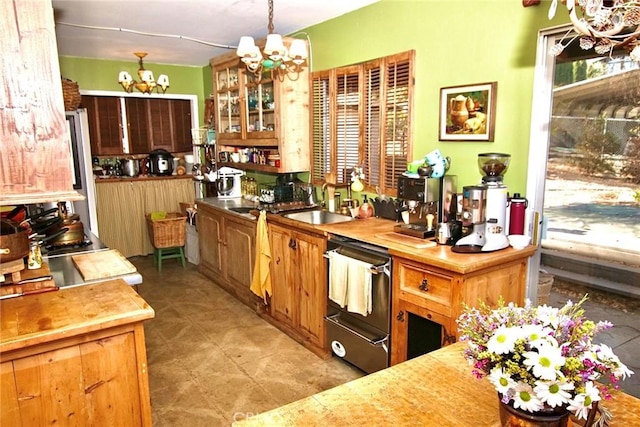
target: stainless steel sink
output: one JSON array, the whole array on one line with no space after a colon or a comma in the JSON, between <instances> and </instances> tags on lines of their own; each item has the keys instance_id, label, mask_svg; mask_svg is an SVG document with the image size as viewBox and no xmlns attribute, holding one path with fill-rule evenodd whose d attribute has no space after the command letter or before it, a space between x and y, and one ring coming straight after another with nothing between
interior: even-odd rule
<instances>
[{"instance_id":1,"label":"stainless steel sink","mask_svg":"<svg viewBox=\"0 0 640 427\"><path fill-rule=\"evenodd\" d=\"M311 211L306 211L284 214L283 217L290 219L295 220L314 225L328 224L345 222L354 220L354 218L336 213L323 210L309 210Z\"/></svg>"},{"instance_id":2,"label":"stainless steel sink","mask_svg":"<svg viewBox=\"0 0 640 427\"><path fill-rule=\"evenodd\" d=\"M227 208L227 209L234 212L243 214L250 213L251 210L256 210L256 208L254 207L231 207Z\"/></svg>"}]
</instances>

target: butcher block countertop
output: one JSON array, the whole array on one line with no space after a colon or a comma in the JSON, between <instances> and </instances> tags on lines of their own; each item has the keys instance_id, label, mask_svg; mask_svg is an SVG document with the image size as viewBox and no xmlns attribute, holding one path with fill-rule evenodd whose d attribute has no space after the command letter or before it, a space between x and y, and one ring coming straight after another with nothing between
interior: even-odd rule
<instances>
[{"instance_id":1,"label":"butcher block countertop","mask_svg":"<svg viewBox=\"0 0 640 427\"><path fill-rule=\"evenodd\" d=\"M497 393L487 379L478 380L472 375L470 366L461 354L467 343L460 342L443 348L281 407L234 423L236 427L255 426L366 426L370 425L399 426L413 425L451 427L500 427ZM614 416L610 426L640 426L640 399L620 392L614 394L614 399L602 403Z\"/></svg>"},{"instance_id":2,"label":"butcher block countertop","mask_svg":"<svg viewBox=\"0 0 640 427\"><path fill-rule=\"evenodd\" d=\"M154 317L154 311L122 278L89 285L69 288L56 291L19 297L0 301L0 354L4 355L11 351L48 342L149 319Z\"/></svg>"}]
</instances>

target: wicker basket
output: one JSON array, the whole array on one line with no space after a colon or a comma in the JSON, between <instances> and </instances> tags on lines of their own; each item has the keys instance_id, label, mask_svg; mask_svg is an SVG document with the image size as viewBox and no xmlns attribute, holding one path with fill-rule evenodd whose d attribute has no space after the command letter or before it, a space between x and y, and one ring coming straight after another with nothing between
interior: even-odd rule
<instances>
[{"instance_id":1,"label":"wicker basket","mask_svg":"<svg viewBox=\"0 0 640 427\"><path fill-rule=\"evenodd\" d=\"M151 219L151 214L146 215L149 236L153 246L157 249L176 247L181 247L185 245L186 225L187 217L176 211L171 213L167 213L165 219Z\"/></svg>"},{"instance_id":2,"label":"wicker basket","mask_svg":"<svg viewBox=\"0 0 640 427\"><path fill-rule=\"evenodd\" d=\"M554 276L548 273L541 271L539 274L539 280L537 290L537 305L541 305L548 304L551 290L552 286L554 282Z\"/></svg>"},{"instance_id":3,"label":"wicker basket","mask_svg":"<svg viewBox=\"0 0 640 427\"><path fill-rule=\"evenodd\" d=\"M80 105L81 101L81 97L78 84L77 83L65 78L62 78L62 85L65 111L72 111L78 109Z\"/></svg>"}]
</instances>

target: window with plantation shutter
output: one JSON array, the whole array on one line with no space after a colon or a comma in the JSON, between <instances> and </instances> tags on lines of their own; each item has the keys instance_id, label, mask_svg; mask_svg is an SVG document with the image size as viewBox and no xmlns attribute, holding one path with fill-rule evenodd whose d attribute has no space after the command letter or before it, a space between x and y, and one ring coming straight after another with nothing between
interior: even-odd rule
<instances>
[{"instance_id":1,"label":"window with plantation shutter","mask_svg":"<svg viewBox=\"0 0 640 427\"><path fill-rule=\"evenodd\" d=\"M362 167L365 174L365 191L379 191L388 195L395 195L397 178L405 171L411 150L411 114L413 98L413 50L360 64L312 73L313 107L313 181L318 184L324 181L327 173L335 173L337 183L349 183L352 167Z\"/></svg>"}]
</instances>

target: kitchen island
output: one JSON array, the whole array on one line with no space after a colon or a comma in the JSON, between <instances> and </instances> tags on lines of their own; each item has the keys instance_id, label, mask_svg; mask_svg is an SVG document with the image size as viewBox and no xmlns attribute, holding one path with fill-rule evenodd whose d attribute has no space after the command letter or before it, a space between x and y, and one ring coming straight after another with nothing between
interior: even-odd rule
<instances>
[{"instance_id":1,"label":"kitchen island","mask_svg":"<svg viewBox=\"0 0 640 427\"><path fill-rule=\"evenodd\" d=\"M479 380L472 375L470 366L461 354L467 343L457 343L416 358L281 407L234 423L238 427L261 426L358 426L379 425L392 426L487 427L500 427L497 393L487 379ZM611 426L640 426L640 399L621 392L614 394L613 400L602 403L614 416Z\"/></svg>"},{"instance_id":2,"label":"kitchen island","mask_svg":"<svg viewBox=\"0 0 640 427\"><path fill-rule=\"evenodd\" d=\"M18 297L0 301L0 383L1 387L0 426L63 425L100 425L107 419L111 425L126 426L151 426L151 416L143 322L154 317L154 310L123 280L115 279L100 283L62 289L58 291Z\"/></svg>"}]
</instances>

